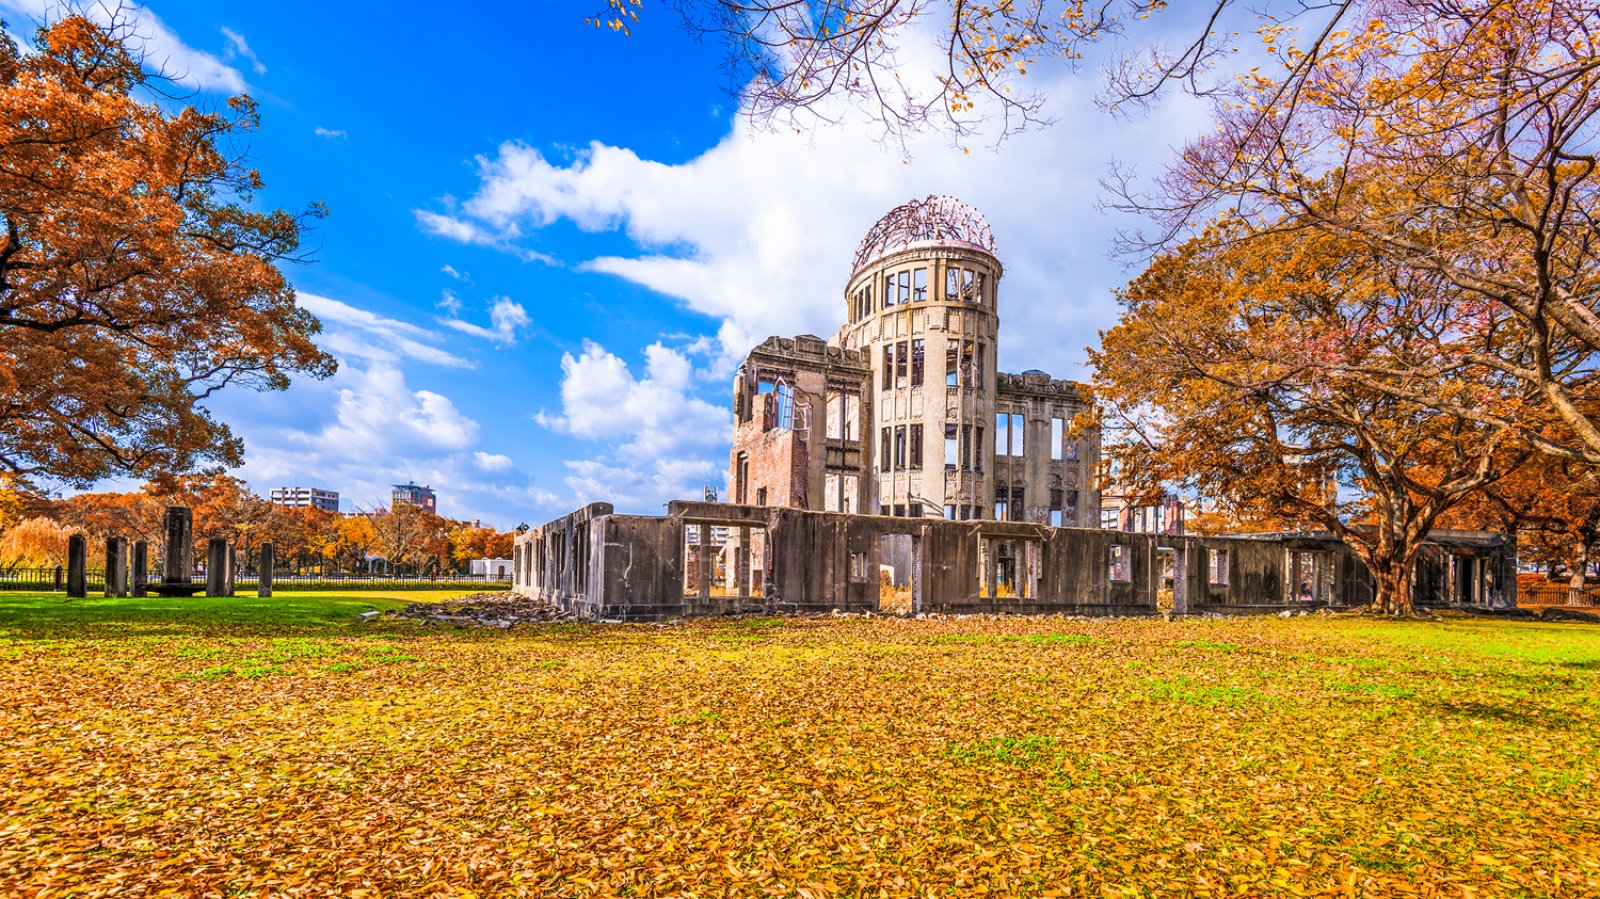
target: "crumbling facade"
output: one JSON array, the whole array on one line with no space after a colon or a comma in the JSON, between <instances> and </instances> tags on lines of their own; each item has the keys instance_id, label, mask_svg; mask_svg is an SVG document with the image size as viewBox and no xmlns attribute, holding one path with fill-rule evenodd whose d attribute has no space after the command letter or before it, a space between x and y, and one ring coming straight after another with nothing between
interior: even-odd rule
<instances>
[{"instance_id":1,"label":"crumbling facade","mask_svg":"<svg viewBox=\"0 0 1600 899\"><path fill-rule=\"evenodd\" d=\"M632 621L759 612L1007 613L1109 615L1225 613L1240 614L1367 605L1375 595L1372 580L1359 560L1335 537L1319 533L1226 537L1154 535L987 520L954 521L807 511L793 508L675 501L664 516L617 515L607 504L594 504L517 536L514 547L514 591L545 599L584 618ZM1413 583L1413 601L1420 607L1508 608L1516 604L1515 539L1477 532L1436 531L1424 546Z\"/></svg>"},{"instance_id":2,"label":"crumbling facade","mask_svg":"<svg viewBox=\"0 0 1600 899\"><path fill-rule=\"evenodd\" d=\"M1072 420L1088 409L1079 385L1034 370L1014 375L997 370L999 285L1002 273L988 225L976 211L947 197L932 197L900 206L881 219L860 244L845 291L846 322L829 342L811 335L768 339L748 355L734 384L735 433L727 484L735 503L908 518L1011 521L1056 526L1094 526L1100 514L1091 476L1100 456L1098 435L1072 436Z\"/></svg>"},{"instance_id":3,"label":"crumbling facade","mask_svg":"<svg viewBox=\"0 0 1600 899\"><path fill-rule=\"evenodd\" d=\"M946 198L929 198L893 210L862 240L845 292L847 320L834 339L771 337L750 352L734 382L735 429L728 481L730 502L674 502L665 516L618 515L607 503L593 504L514 538L514 590L594 620L645 620L751 612L1066 613L1087 615L1241 613L1366 605L1374 597L1373 581L1353 554L1328 533L1205 537L1182 535L1181 510L1142 520L1145 533L1100 529L1100 502L1091 479L1100 459L1099 435L1074 431L1073 418L1088 409L1080 386L1039 372L1003 373L996 366L1000 266L986 222L974 210ZM1515 540L1492 534L1436 532L1423 550L1413 583L1417 606L1507 607L1516 601Z\"/></svg>"}]
</instances>

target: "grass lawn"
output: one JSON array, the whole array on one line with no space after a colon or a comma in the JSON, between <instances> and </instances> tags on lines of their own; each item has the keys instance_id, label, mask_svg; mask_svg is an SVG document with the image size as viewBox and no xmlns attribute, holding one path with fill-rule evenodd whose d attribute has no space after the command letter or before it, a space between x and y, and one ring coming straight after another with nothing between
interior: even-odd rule
<instances>
[{"instance_id":1,"label":"grass lawn","mask_svg":"<svg viewBox=\"0 0 1600 899\"><path fill-rule=\"evenodd\" d=\"M731 620L664 626L541 625L502 631L452 630L405 622L357 623L356 614L409 596L288 594L269 600L79 600L0 593L0 895L278 894L730 896L1296 895L1580 896L1600 893L1600 625L1454 619L1439 623L1320 617L1185 621L962 620Z\"/></svg>"}]
</instances>

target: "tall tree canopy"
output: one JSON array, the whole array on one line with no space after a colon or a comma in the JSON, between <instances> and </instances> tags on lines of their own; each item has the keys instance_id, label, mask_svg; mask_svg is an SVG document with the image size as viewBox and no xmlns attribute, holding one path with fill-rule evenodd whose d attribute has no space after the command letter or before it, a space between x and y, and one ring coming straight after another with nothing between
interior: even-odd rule
<instances>
[{"instance_id":1,"label":"tall tree canopy","mask_svg":"<svg viewBox=\"0 0 1600 899\"><path fill-rule=\"evenodd\" d=\"M299 306L278 265L299 252L303 216L254 209L250 200L263 181L226 144L258 124L254 103L234 96L221 111L167 110L159 99L164 80L147 70L119 34L74 15L40 31L34 53L25 54L0 34L0 322L0 475L23 479L50 478L81 486L111 474L147 476L241 462L242 443L199 403L230 383L264 390L284 389L293 373L327 377L336 363L312 342L319 321Z\"/></svg>"},{"instance_id":2,"label":"tall tree canopy","mask_svg":"<svg viewBox=\"0 0 1600 899\"><path fill-rule=\"evenodd\" d=\"M1325 235L1355 244L1415 281L1434 284L1413 294L1419 302L1439 304L1451 338L1434 353L1360 362L1342 373L1372 389L1467 420L1510 430L1543 452L1600 464L1600 231L1600 156L1600 6L1579 0L1377 0L1304 5L1333 11L1324 29L1300 34L1262 31L1274 63L1254 69L1214 98L1218 129L1191 144L1149 193L1123 192L1130 205L1153 214L1160 227L1136 245L1160 252L1213 223L1241 238L1281 229Z\"/></svg>"},{"instance_id":3,"label":"tall tree canopy","mask_svg":"<svg viewBox=\"0 0 1600 899\"><path fill-rule=\"evenodd\" d=\"M1194 488L1238 519L1309 521L1338 535L1370 569L1377 587L1375 606L1389 612L1411 608L1410 579L1418 549L1441 514L1521 462L1523 454L1505 446L1505 429L1439 413L1344 373L1348 370L1429 356L1449 330L1444 304L1421 302L1420 292L1436 284L1390 268L1361 244L1315 234L1272 233L1242 242L1216 232L1196 239L1158 260L1121 295L1126 313L1093 353L1095 397L1124 438L1105 450L1131 484L1179 484Z\"/></svg>"}]
</instances>

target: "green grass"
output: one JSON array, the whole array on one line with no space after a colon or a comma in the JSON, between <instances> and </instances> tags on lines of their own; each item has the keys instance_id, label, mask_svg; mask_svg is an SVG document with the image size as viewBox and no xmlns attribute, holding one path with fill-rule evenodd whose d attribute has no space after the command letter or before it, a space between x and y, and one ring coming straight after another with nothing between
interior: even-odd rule
<instances>
[{"instance_id":1,"label":"green grass","mask_svg":"<svg viewBox=\"0 0 1600 899\"><path fill-rule=\"evenodd\" d=\"M201 630L247 635L347 633L363 611L396 609L410 602L443 601L473 592L432 590L416 591L377 590L356 592L282 591L267 599L248 595L216 597L69 598L59 593L0 593L0 638L54 638L64 635L82 636L179 635Z\"/></svg>"},{"instance_id":2,"label":"green grass","mask_svg":"<svg viewBox=\"0 0 1600 899\"><path fill-rule=\"evenodd\" d=\"M1600 895L1600 625L1447 618L1441 622L1334 617L1161 620L759 618L658 625L532 624L505 631L359 618L360 612L442 594L314 592L272 598L67 600L59 595L0 594L0 847L0 895L77 894L103 883L130 894L262 892L521 895L1009 895L1293 895L1397 896L1421 883L1449 883L1482 895Z\"/></svg>"}]
</instances>

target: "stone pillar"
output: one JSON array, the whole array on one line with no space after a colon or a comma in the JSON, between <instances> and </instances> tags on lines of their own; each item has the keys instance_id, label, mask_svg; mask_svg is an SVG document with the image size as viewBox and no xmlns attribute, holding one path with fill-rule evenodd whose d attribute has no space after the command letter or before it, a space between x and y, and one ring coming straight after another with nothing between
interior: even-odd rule
<instances>
[{"instance_id":1,"label":"stone pillar","mask_svg":"<svg viewBox=\"0 0 1600 899\"><path fill-rule=\"evenodd\" d=\"M67 573L67 595L71 597L82 598L87 596L86 543L84 536L80 534L74 534L69 537Z\"/></svg>"},{"instance_id":2,"label":"stone pillar","mask_svg":"<svg viewBox=\"0 0 1600 899\"><path fill-rule=\"evenodd\" d=\"M224 595L230 597L235 596L236 566L236 549L233 545L229 545L226 554L226 565L224 575Z\"/></svg>"},{"instance_id":3,"label":"stone pillar","mask_svg":"<svg viewBox=\"0 0 1600 899\"><path fill-rule=\"evenodd\" d=\"M104 595L108 597L125 597L129 595L128 584L128 540L122 537L107 538Z\"/></svg>"},{"instance_id":4,"label":"stone pillar","mask_svg":"<svg viewBox=\"0 0 1600 899\"><path fill-rule=\"evenodd\" d=\"M64 582L63 577L63 568L60 564L54 567L53 576L53 591L62 591Z\"/></svg>"},{"instance_id":5,"label":"stone pillar","mask_svg":"<svg viewBox=\"0 0 1600 899\"><path fill-rule=\"evenodd\" d=\"M191 578L193 553L192 512L185 506L168 506L164 524L164 546L162 576L163 582L188 584Z\"/></svg>"},{"instance_id":6,"label":"stone pillar","mask_svg":"<svg viewBox=\"0 0 1600 899\"><path fill-rule=\"evenodd\" d=\"M228 546L225 538L215 537L210 539L208 546L206 573L206 595L212 597L226 596L228 553Z\"/></svg>"},{"instance_id":7,"label":"stone pillar","mask_svg":"<svg viewBox=\"0 0 1600 899\"><path fill-rule=\"evenodd\" d=\"M131 587L130 594L135 597L147 596L146 587L148 580L148 545L146 541L140 540L134 542L132 547L131 570Z\"/></svg>"},{"instance_id":8,"label":"stone pillar","mask_svg":"<svg viewBox=\"0 0 1600 899\"><path fill-rule=\"evenodd\" d=\"M257 593L258 597L271 597L275 558L274 545L270 542L265 542L260 546L258 569L258 582Z\"/></svg>"}]
</instances>

